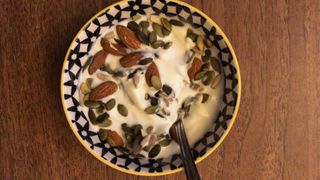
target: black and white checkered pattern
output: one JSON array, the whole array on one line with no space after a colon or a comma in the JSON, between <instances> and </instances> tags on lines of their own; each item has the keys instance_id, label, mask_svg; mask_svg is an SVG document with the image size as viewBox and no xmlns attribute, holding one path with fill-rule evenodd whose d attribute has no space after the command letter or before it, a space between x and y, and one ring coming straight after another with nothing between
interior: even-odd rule
<instances>
[{"instance_id":1,"label":"black and white checkered pattern","mask_svg":"<svg viewBox=\"0 0 320 180\"><path fill-rule=\"evenodd\" d=\"M77 88L79 75L82 67L88 58L88 53L92 45L101 34L109 27L136 14L160 14L168 16L176 17L191 24L194 28L202 30L214 45L214 51L217 52L222 64L225 77L225 85L223 101L219 115L215 122L202 139L197 142L193 148L194 158L198 158L204 155L208 149L212 148L220 138L228 127L230 121L233 115L238 95L238 78L237 71L233 57L222 37L217 31L204 17L179 3L162 0L138 0L132 1L124 2L109 9L102 13L89 24L79 35L71 47L69 56L67 59L67 65L63 71L63 87L64 99L68 115L72 121L73 126L85 142L95 153L114 164L123 168L138 172L160 172L173 170L182 166L182 162L179 155L175 155L170 159L140 159L123 154L119 150L101 142L95 131L94 131L85 115L79 107L78 96L78 90Z\"/></svg>"}]
</instances>

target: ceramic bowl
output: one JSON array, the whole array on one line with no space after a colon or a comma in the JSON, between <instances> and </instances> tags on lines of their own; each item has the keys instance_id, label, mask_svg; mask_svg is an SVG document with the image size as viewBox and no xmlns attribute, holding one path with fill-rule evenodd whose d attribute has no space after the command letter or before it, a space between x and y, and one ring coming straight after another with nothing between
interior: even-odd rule
<instances>
[{"instance_id":1,"label":"ceramic bowl","mask_svg":"<svg viewBox=\"0 0 320 180\"><path fill-rule=\"evenodd\" d=\"M135 1L122 1L107 7L98 13L87 22L80 30L73 40L67 52L62 69L61 80L61 97L64 110L68 122L73 132L84 147L93 155L102 162L120 171L136 175L151 176L155 176L164 175L177 172L182 170L182 161L177 153L167 159L153 159L143 158L141 159L124 154L116 148L112 148L108 144L102 143L93 127L88 120L87 115L83 113L79 105L78 90L79 76L83 66L88 57L88 52L93 44L104 32L108 27L137 14L147 15L152 14L174 17L191 24L194 29L198 29L204 33L206 37L212 42L215 49L221 62L225 79L223 100L220 105L219 115L213 122L212 126L208 128L206 133L192 148L192 152L197 163L203 160L219 146L230 130L236 116L239 106L241 86L239 66L233 49L229 41L217 24L201 11L186 3L176 0L139 0Z\"/></svg>"}]
</instances>

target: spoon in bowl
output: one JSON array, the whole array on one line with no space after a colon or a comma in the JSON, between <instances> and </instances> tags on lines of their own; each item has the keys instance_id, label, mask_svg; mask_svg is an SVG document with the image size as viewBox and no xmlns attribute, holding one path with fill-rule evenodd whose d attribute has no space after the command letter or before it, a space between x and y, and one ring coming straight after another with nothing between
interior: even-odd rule
<instances>
[{"instance_id":1,"label":"spoon in bowl","mask_svg":"<svg viewBox=\"0 0 320 180\"><path fill-rule=\"evenodd\" d=\"M200 180L200 177L196 166L192 158L190 148L186 135L183 123L181 119L179 119L171 126L170 130L170 134L173 139L179 144L181 152L181 157L183 161L184 166L186 175L187 176L187 180Z\"/></svg>"}]
</instances>

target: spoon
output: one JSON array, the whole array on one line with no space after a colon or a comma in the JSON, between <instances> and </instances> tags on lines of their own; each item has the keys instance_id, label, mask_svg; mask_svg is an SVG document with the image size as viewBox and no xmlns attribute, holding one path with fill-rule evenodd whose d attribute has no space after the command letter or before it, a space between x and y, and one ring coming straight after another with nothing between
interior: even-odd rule
<instances>
[{"instance_id":1,"label":"spoon","mask_svg":"<svg viewBox=\"0 0 320 180\"><path fill-rule=\"evenodd\" d=\"M185 173L187 177L187 180L200 180L200 177L198 171L194 162L191 155L190 146L189 146L185 131L183 123L181 119L179 119L171 126L170 130L170 134L173 139L179 144L181 152L181 158L182 158L185 170Z\"/></svg>"}]
</instances>

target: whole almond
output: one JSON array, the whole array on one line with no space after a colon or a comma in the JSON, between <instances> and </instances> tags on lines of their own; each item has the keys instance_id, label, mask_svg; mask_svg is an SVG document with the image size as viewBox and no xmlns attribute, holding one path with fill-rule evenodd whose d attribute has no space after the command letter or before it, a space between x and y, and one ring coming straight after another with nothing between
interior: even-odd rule
<instances>
[{"instance_id":1,"label":"whole almond","mask_svg":"<svg viewBox=\"0 0 320 180\"><path fill-rule=\"evenodd\" d=\"M200 59L198 58L194 58L190 68L188 70L188 72L187 72L190 79L191 81L197 73L201 70L201 66L202 64Z\"/></svg>"},{"instance_id":2,"label":"whole almond","mask_svg":"<svg viewBox=\"0 0 320 180\"><path fill-rule=\"evenodd\" d=\"M148 67L145 74L145 78L148 85L148 86L152 87L151 78L152 76L156 76L159 77L160 80L160 75L157 67L155 63L153 61Z\"/></svg>"},{"instance_id":3,"label":"whole almond","mask_svg":"<svg viewBox=\"0 0 320 180\"><path fill-rule=\"evenodd\" d=\"M112 43L106 38L102 38L100 44L101 42L101 45L105 51L111 54L119 56L123 56L127 54L126 51L125 47L123 45L116 43Z\"/></svg>"},{"instance_id":4,"label":"whole almond","mask_svg":"<svg viewBox=\"0 0 320 180\"><path fill-rule=\"evenodd\" d=\"M108 142L110 146L115 147L123 147L124 145L124 143L122 138L116 131L108 130L110 129L106 130L107 138L107 142Z\"/></svg>"},{"instance_id":5,"label":"whole almond","mask_svg":"<svg viewBox=\"0 0 320 180\"><path fill-rule=\"evenodd\" d=\"M95 101L101 99L110 95L116 92L118 88L116 83L112 81L107 81L103 83L94 88L91 92L89 96L89 100L93 100Z\"/></svg>"},{"instance_id":6,"label":"whole almond","mask_svg":"<svg viewBox=\"0 0 320 180\"><path fill-rule=\"evenodd\" d=\"M126 27L122 25L117 25L116 28L117 33L121 41L128 47L133 49L137 49L140 48L141 44L141 43L133 31Z\"/></svg>"},{"instance_id":7,"label":"whole almond","mask_svg":"<svg viewBox=\"0 0 320 180\"><path fill-rule=\"evenodd\" d=\"M107 54L104 50L100 50L99 52L95 54L91 63L89 66L88 71L90 75L91 75L96 72L96 70L103 66L105 62L106 56L107 58Z\"/></svg>"},{"instance_id":8,"label":"whole almond","mask_svg":"<svg viewBox=\"0 0 320 180\"><path fill-rule=\"evenodd\" d=\"M135 52L128 54L121 58L120 61L121 66L126 67L131 67L138 64L141 59L143 58L143 54L140 52Z\"/></svg>"}]
</instances>

